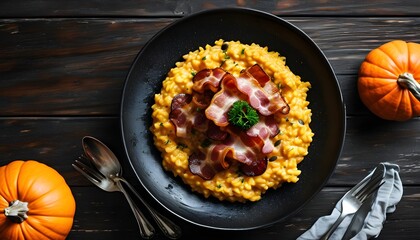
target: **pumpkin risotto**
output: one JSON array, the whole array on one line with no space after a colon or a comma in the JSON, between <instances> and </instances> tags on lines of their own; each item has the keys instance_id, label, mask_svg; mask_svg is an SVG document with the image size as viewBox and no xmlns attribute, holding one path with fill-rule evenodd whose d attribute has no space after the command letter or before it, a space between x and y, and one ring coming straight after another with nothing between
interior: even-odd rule
<instances>
[{"instance_id":1,"label":"pumpkin risotto","mask_svg":"<svg viewBox=\"0 0 420 240\"><path fill-rule=\"evenodd\" d=\"M285 182L296 183L301 172L297 166L308 153L308 148L312 141L313 133L309 125L311 121L311 111L308 107L307 92L311 83L301 81L300 77L291 72L285 62L285 58L278 53L254 43L249 45L234 41L217 40L213 46L207 45L183 56L184 62L177 62L175 67L171 69L163 83L161 92L155 95L155 102L152 107L153 124L150 129L153 133L155 146L162 152L163 168L179 177L195 191L201 193L206 197L213 196L221 200L245 202L261 200L261 195L271 188L276 189ZM259 112L259 123L263 122L263 126L270 130L274 128L270 123L274 123L275 133L266 138L260 137L261 128L255 127L259 132L255 141L243 140L241 130L213 131L216 125L224 130L231 120L224 125L209 116L210 107L204 112L211 123L206 125L207 132L194 129L194 125L200 125L200 121L194 120L194 124L185 127L185 121L191 117L183 115L187 103L200 103L187 111L205 114L200 105L203 102L219 103L219 109L213 112L220 118L227 118L227 112L234 105L221 96L232 98L232 87L220 80L221 90L213 90L212 95L206 100L207 92L194 86L195 78L204 70L210 71L214 80L222 72L224 76L229 76L231 82L235 82L239 91L233 91L242 99L252 96L242 93L240 87L244 72L258 79L261 74L255 72L253 66L258 66L267 77L269 84L261 83L256 87L277 96L288 105L287 112L275 111L270 107L270 116L260 109L263 104L262 98L272 99L268 96L261 97L257 94L257 100L261 101L260 105L255 105L255 100L248 101L251 106L245 103L250 108ZM250 154L248 149L243 156L251 158L249 163L230 147L234 139L240 139L240 147L254 149L257 144L264 146L262 152ZM224 146L222 162L215 164L213 157L215 152L208 154L203 150L214 144L213 152L217 147L217 142ZM221 132L226 134L218 141L208 136L209 132L219 136ZM234 138L230 136L236 134L240 137ZM218 151L217 162L221 158ZM237 161L233 159L238 154ZM205 158L211 158L210 162ZM251 166L251 170L247 170Z\"/></svg>"}]
</instances>

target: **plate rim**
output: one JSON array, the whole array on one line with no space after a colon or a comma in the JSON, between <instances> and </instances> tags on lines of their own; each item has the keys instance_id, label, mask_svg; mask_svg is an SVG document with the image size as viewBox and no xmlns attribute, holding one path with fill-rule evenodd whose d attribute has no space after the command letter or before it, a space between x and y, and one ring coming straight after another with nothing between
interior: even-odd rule
<instances>
[{"instance_id":1,"label":"plate rim","mask_svg":"<svg viewBox=\"0 0 420 240\"><path fill-rule=\"evenodd\" d=\"M222 230L248 230L257 229L270 226L276 223L281 222L301 211L314 198L315 198L324 187L333 174L343 150L346 135L347 125L347 119L346 108L340 85L337 77L331 64L325 54L315 42L301 29L290 22L274 14L260 10L244 7L224 7L204 10L196 12L175 20L171 23L164 27L151 37L137 54L131 64L127 75L126 76L121 97L120 112L120 126L121 136L124 147L124 152L132 169L143 188L148 194L152 198L161 206L174 215L194 225L211 229ZM337 155L330 171L327 177L322 182L310 197L305 200L300 206L284 216L268 223L251 227L223 227L211 226L207 224L202 224L189 219L175 212L160 201L157 197L152 194L147 186L146 187L136 170L127 148L128 144L124 135L124 120L123 116L124 110L124 100L128 82L134 68L139 59L145 50L155 39L160 37L165 31L192 18L211 13L224 12L228 12L230 11L241 12L249 14L259 15L259 17L272 18L286 26L305 38L305 41L308 41L312 47L316 48L317 52L321 54L323 59L328 66L328 70L333 75L335 85L333 86L337 89L338 96L340 100L340 109L342 112L341 119L341 124L342 128L340 132L340 138L339 149L337 149ZM191 191L192 195L197 193Z\"/></svg>"}]
</instances>

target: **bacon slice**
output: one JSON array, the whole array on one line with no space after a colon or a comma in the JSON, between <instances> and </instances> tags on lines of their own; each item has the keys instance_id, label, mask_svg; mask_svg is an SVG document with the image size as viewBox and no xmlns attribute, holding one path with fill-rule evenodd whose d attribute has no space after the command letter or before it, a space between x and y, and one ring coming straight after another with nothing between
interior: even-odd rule
<instances>
[{"instance_id":1,"label":"bacon slice","mask_svg":"<svg viewBox=\"0 0 420 240\"><path fill-rule=\"evenodd\" d=\"M229 137L222 143L233 148L228 156L233 159L247 165L251 165L254 160L260 158L262 155L261 149L264 143L259 137L254 137L250 136L244 132L232 127L230 127L225 130L229 133Z\"/></svg>"},{"instance_id":2,"label":"bacon slice","mask_svg":"<svg viewBox=\"0 0 420 240\"><path fill-rule=\"evenodd\" d=\"M254 65L246 70L249 74L253 76L259 83L260 85L264 87L267 82L270 82L271 79L270 78L261 67L257 64Z\"/></svg>"},{"instance_id":3,"label":"bacon slice","mask_svg":"<svg viewBox=\"0 0 420 240\"><path fill-rule=\"evenodd\" d=\"M227 148L223 145L213 145L203 151L194 152L189 158L189 168L192 173L201 177L206 180L212 179L216 173L223 170L228 168L229 164L226 160L226 155L231 149Z\"/></svg>"},{"instance_id":4,"label":"bacon slice","mask_svg":"<svg viewBox=\"0 0 420 240\"><path fill-rule=\"evenodd\" d=\"M210 90L213 92L217 92L219 89L220 82L224 76L227 72L225 71L221 68L216 68L214 69L204 69L198 72L193 78L193 90L197 92L202 93L206 90Z\"/></svg>"},{"instance_id":5,"label":"bacon slice","mask_svg":"<svg viewBox=\"0 0 420 240\"><path fill-rule=\"evenodd\" d=\"M213 95L214 97L214 93L213 92L209 90L205 90L202 94L193 94L192 100L195 105L199 108L204 109L206 108L210 105Z\"/></svg>"},{"instance_id":6,"label":"bacon slice","mask_svg":"<svg viewBox=\"0 0 420 240\"><path fill-rule=\"evenodd\" d=\"M237 86L236 78L229 73L225 75L221 81L221 90L216 93L213 97L211 102L207 109L205 110L205 114L208 119L213 121L217 126L223 127L229 125L227 113L231 107L233 103L246 97L238 91Z\"/></svg>"},{"instance_id":7,"label":"bacon slice","mask_svg":"<svg viewBox=\"0 0 420 240\"><path fill-rule=\"evenodd\" d=\"M220 68L200 70L194 77L193 94L180 94L174 97L171 107L170 119L175 127L177 136L187 138L192 128L204 132L212 142L206 147L200 146L197 151L189 156L189 168L192 173L206 179L211 179L218 172L228 168L234 160L239 163L241 172L249 176L256 176L265 172L268 162L267 154L271 153L275 147L271 139L279 133L278 125L274 117L275 113L287 114L290 109L277 87L259 65L254 65L240 73L238 78ZM260 113L260 121L247 131L241 131L229 124L227 114L233 103L239 100L245 100Z\"/></svg>"},{"instance_id":8,"label":"bacon slice","mask_svg":"<svg viewBox=\"0 0 420 240\"><path fill-rule=\"evenodd\" d=\"M259 139L264 142L263 147L262 145L261 151L263 154L267 154L273 151L274 147L274 143L270 139L277 135L280 131L276 122L273 115L270 116L266 117L265 116L261 116L259 122L249 129L246 133L248 136L261 138Z\"/></svg>"},{"instance_id":9,"label":"bacon slice","mask_svg":"<svg viewBox=\"0 0 420 240\"><path fill-rule=\"evenodd\" d=\"M279 90L275 84L269 80L269 77L259 65L255 65L250 68L246 70L241 73L237 80L237 86L238 90L247 96L247 100L250 105L258 111L261 115L267 116L275 113L278 111L286 115L289 111L289 107L280 93Z\"/></svg>"},{"instance_id":10,"label":"bacon slice","mask_svg":"<svg viewBox=\"0 0 420 240\"><path fill-rule=\"evenodd\" d=\"M259 65L254 65L254 66L242 72L238 78L236 78L229 73L225 74L221 81L221 90L214 95L209 107L205 110L206 117L214 122L218 126L226 126L229 124L227 114L233 103L239 100L245 100L262 115L267 116L271 115L277 112L281 112L282 114L286 114L289 112L290 108L280 93L277 87Z\"/></svg>"},{"instance_id":11,"label":"bacon slice","mask_svg":"<svg viewBox=\"0 0 420 240\"><path fill-rule=\"evenodd\" d=\"M181 137L187 137L192 128L203 131L207 131L208 120L205 116L204 111L199 109L192 104L191 105L192 97L190 94L177 94L173 99L171 103L171 111L169 115L169 119L173 124L175 128L176 136Z\"/></svg>"},{"instance_id":12,"label":"bacon slice","mask_svg":"<svg viewBox=\"0 0 420 240\"><path fill-rule=\"evenodd\" d=\"M241 163L243 169L246 170L245 175L255 176L264 173L268 163L264 164L264 160L267 162L266 158L261 152L261 148L264 143L257 137L251 137L244 133L232 128L227 129L229 135L227 139L220 143L213 143L207 148L200 148L200 151L193 154L189 157L189 167L191 172L207 180L213 178L217 172L227 168L230 166L229 161L235 160Z\"/></svg>"},{"instance_id":13,"label":"bacon slice","mask_svg":"<svg viewBox=\"0 0 420 240\"><path fill-rule=\"evenodd\" d=\"M267 157L265 157L261 159L257 159L250 165L241 164L240 169L245 175L250 176L257 176L263 174L266 170L268 163L268 161Z\"/></svg>"},{"instance_id":14,"label":"bacon slice","mask_svg":"<svg viewBox=\"0 0 420 240\"><path fill-rule=\"evenodd\" d=\"M208 138L217 141L221 141L225 140L228 136L228 133L221 128L217 126L211 121L209 121L208 124L208 128L206 134Z\"/></svg>"}]
</instances>

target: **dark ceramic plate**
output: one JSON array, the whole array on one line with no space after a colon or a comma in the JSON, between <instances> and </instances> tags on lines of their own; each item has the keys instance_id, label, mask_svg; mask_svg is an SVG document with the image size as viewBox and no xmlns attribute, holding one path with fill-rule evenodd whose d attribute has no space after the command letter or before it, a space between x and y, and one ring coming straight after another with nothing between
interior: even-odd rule
<instances>
[{"instance_id":1,"label":"dark ceramic plate","mask_svg":"<svg viewBox=\"0 0 420 240\"><path fill-rule=\"evenodd\" d=\"M135 60L127 77L122 98L121 115L122 136L128 158L141 183L154 199L175 215L192 223L209 228L238 230L264 227L283 220L298 212L320 191L334 170L342 148L345 132L345 110L341 93L334 73L325 56L313 41L303 32L288 22L277 17L263 12L247 9L235 9L210 10L190 15L175 22L156 34L142 49ZM286 57L286 63L295 74L300 75L303 80L311 82L312 86L308 93L309 106L312 110L312 121L310 125L315 134L307 156L298 167L303 171L297 184L284 184L280 189L267 191L259 202L237 203L221 202L212 198L207 199L193 192L178 178L173 177L172 173L163 171L160 154L154 147L152 137L148 130L151 125L151 106L154 100L154 94L160 92L161 84L167 73L184 54L207 44L213 44L217 39L238 40L245 44L257 43L281 54Z\"/></svg>"}]
</instances>

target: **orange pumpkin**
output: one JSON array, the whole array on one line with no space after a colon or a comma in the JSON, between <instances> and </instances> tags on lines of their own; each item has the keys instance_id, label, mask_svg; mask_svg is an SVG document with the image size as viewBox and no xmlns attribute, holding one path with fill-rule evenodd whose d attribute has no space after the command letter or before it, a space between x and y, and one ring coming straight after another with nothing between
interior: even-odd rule
<instances>
[{"instance_id":1,"label":"orange pumpkin","mask_svg":"<svg viewBox=\"0 0 420 240\"><path fill-rule=\"evenodd\" d=\"M31 160L27 161L16 160L0 168L0 239L59 239L65 239L71 229L75 212L75 201L71 191L64 179L57 171L46 165L36 161Z\"/></svg>"},{"instance_id":2,"label":"orange pumpkin","mask_svg":"<svg viewBox=\"0 0 420 240\"><path fill-rule=\"evenodd\" d=\"M361 65L359 72L358 83L358 89L359 95L362 101L369 110L378 116L386 120L405 121L420 115L420 44L402 41L403 40L394 40L383 45L371 51Z\"/></svg>"}]
</instances>

